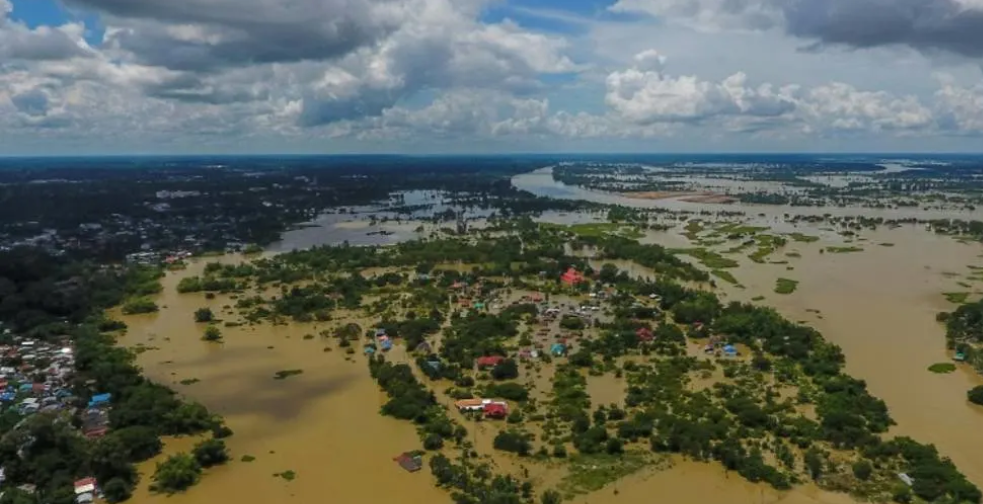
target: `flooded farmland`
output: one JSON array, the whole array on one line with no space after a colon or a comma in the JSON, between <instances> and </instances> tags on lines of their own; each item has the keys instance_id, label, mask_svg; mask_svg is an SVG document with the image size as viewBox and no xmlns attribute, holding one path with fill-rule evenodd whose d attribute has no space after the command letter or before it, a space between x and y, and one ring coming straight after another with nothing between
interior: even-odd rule
<instances>
[{"instance_id":1,"label":"flooded farmland","mask_svg":"<svg viewBox=\"0 0 983 504\"><path fill-rule=\"evenodd\" d=\"M200 341L201 326L194 323L193 312L206 305L221 319L224 305L235 303L223 295L207 301L202 295L179 295L175 288L180 278L200 271L204 263L197 263L186 271L168 273L160 300L160 314L123 318L131 327L120 343L130 346L142 344L156 349L143 352L138 359L148 377L166 384L224 416L236 434L227 440L233 460L226 466L208 470L208 474L188 493L171 497L149 494L145 483L154 470L152 461L142 467L144 479L133 501L140 504L162 502L186 504L295 502L304 503L324 502L329 494L331 502L358 503L397 501L422 504L449 502L448 495L434 486L428 473L407 474L391 459L420 445L413 425L377 414L384 396L369 375L363 356L347 362L342 351L324 352L325 343L318 338L304 340L306 334L317 334L318 327L274 326L223 328L224 344L218 345ZM272 379L276 371L300 368L304 373L281 381ZM272 474L294 470L297 479L288 482ZM172 450L186 444L180 440L167 446ZM181 380L200 380L192 385L181 385ZM251 462L239 461L246 455L256 458Z\"/></svg>"},{"instance_id":2,"label":"flooded farmland","mask_svg":"<svg viewBox=\"0 0 983 504\"><path fill-rule=\"evenodd\" d=\"M170 497L150 494L145 487L154 462L141 466L144 476L133 503L199 504L229 501L245 503L298 502L376 503L394 500L410 503L450 503L448 493L436 488L427 469L410 475L391 460L399 453L419 447L419 438L412 424L378 415L385 398L369 375L363 355L347 356L317 335L331 324L224 327L222 346L200 341L201 326L193 322L193 311L206 306L231 321L234 298L177 294L176 285L182 277L200 273L205 261L166 275L157 315L120 316L130 327L120 344L145 347L138 360L148 377L166 384L224 416L236 434L227 440L233 461L226 466L208 470L208 475L187 493ZM775 307L790 319L805 321L844 349L849 374L866 380L873 394L885 400L898 425L891 432L936 444L975 484L983 484L983 442L972 435L983 420L983 413L966 405L965 390L983 381L969 370L940 376L927 371L928 365L949 360L936 313L953 309L941 293L966 289L955 285L971 272L966 266L983 264L983 247L933 234L915 226L864 232L850 243L864 250L851 253L824 253L824 247L842 244L842 238L814 226L798 224L795 230L824 238L816 243L789 243L774 254L781 264L758 263L742 257L733 272L741 286L718 281L724 300L752 301ZM833 494L808 485L780 493L725 472L719 465L678 460L672 468L661 472L639 472L601 490L572 500L577 504L647 503L654 495L671 504L843 504L855 501L842 494ZM323 243L384 244L413 238L419 222L370 225L365 220L331 217L316 228L297 230L274 250L281 251ZM588 391L597 403L618 403L623 397L623 381L608 375L589 381ZM642 241L676 248L689 244L679 228L666 232L647 233ZM892 210L796 208L795 212L902 217ZM708 206L679 201L618 199L617 203L641 206L668 205L673 209L701 210ZM728 209L767 214L747 220L774 222L789 208L740 206ZM785 296L773 292L778 277L799 281L796 291ZM475 434L478 447L488 448L495 432L483 425ZM546 220L557 222L590 222L586 217L550 215ZM170 440L167 452L187 450L190 439ZM632 275L647 276L649 271L634 264L617 264ZM301 368L303 374L274 381L276 371ZM582 196L609 203L617 196L594 193ZM369 229L393 231L359 241ZM273 475L286 470L297 473L292 482ZM498 465L514 467L516 461L502 454ZM393 358L409 359L397 348ZM582 197L580 188L559 188L572 191ZM595 268L605 261L590 260ZM983 291L983 283L970 289Z\"/></svg>"}]
</instances>

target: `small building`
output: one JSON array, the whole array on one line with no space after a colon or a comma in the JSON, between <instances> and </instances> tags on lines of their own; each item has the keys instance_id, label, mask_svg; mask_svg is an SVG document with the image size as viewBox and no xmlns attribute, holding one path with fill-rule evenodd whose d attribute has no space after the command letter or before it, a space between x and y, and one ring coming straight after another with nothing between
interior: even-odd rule
<instances>
[{"instance_id":1,"label":"small building","mask_svg":"<svg viewBox=\"0 0 983 504\"><path fill-rule=\"evenodd\" d=\"M107 406L111 399L111 394L107 393L99 394L92 396L88 404L88 408L103 406Z\"/></svg>"},{"instance_id":2,"label":"small building","mask_svg":"<svg viewBox=\"0 0 983 504\"><path fill-rule=\"evenodd\" d=\"M485 404L491 403L490 401L479 398L473 398L471 399L463 399L455 402L455 406L460 412L477 411L483 410Z\"/></svg>"},{"instance_id":3,"label":"small building","mask_svg":"<svg viewBox=\"0 0 983 504\"><path fill-rule=\"evenodd\" d=\"M492 402L484 405L483 410L484 415L486 418L499 419L505 418L508 414L508 408L506 403L500 402Z\"/></svg>"},{"instance_id":4,"label":"small building","mask_svg":"<svg viewBox=\"0 0 983 504\"><path fill-rule=\"evenodd\" d=\"M654 340L654 336L651 330L645 327L640 327L642 328L637 329L636 334L639 340L643 342L650 342Z\"/></svg>"},{"instance_id":5,"label":"small building","mask_svg":"<svg viewBox=\"0 0 983 504\"><path fill-rule=\"evenodd\" d=\"M96 488L96 482L95 478L88 477L79 480L74 483L75 494L76 496L75 502L79 504L87 504L93 502L95 498Z\"/></svg>"},{"instance_id":6,"label":"small building","mask_svg":"<svg viewBox=\"0 0 983 504\"><path fill-rule=\"evenodd\" d=\"M567 346L563 343L557 342L552 344L550 351L552 355L557 356L564 356L567 352Z\"/></svg>"},{"instance_id":7,"label":"small building","mask_svg":"<svg viewBox=\"0 0 983 504\"><path fill-rule=\"evenodd\" d=\"M406 452L392 459L397 462L402 468L408 472L417 472L423 467L422 456L423 455Z\"/></svg>"},{"instance_id":8,"label":"small building","mask_svg":"<svg viewBox=\"0 0 983 504\"><path fill-rule=\"evenodd\" d=\"M494 355L492 356L482 356L477 359L477 365L479 369L492 367L496 366L505 360L504 356Z\"/></svg>"},{"instance_id":9,"label":"small building","mask_svg":"<svg viewBox=\"0 0 983 504\"><path fill-rule=\"evenodd\" d=\"M578 272L575 268L571 267L561 276L561 281L565 284L571 286L578 284L584 281L582 273Z\"/></svg>"},{"instance_id":10,"label":"small building","mask_svg":"<svg viewBox=\"0 0 983 504\"><path fill-rule=\"evenodd\" d=\"M433 352L432 346L428 342L424 341L415 347L415 351L422 353L429 354Z\"/></svg>"},{"instance_id":11,"label":"small building","mask_svg":"<svg viewBox=\"0 0 983 504\"><path fill-rule=\"evenodd\" d=\"M729 357L736 357L738 354L737 348L732 345L728 344L723 347L724 354Z\"/></svg>"}]
</instances>

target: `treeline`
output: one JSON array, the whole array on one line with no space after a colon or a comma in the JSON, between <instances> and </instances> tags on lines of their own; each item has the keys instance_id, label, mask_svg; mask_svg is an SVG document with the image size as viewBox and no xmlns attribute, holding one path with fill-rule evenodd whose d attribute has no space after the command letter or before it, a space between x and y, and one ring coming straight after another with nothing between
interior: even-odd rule
<instances>
[{"instance_id":1,"label":"treeline","mask_svg":"<svg viewBox=\"0 0 983 504\"><path fill-rule=\"evenodd\" d=\"M24 247L0 252L0 320L14 331L40 337L60 335L65 327L82 322L96 310L117 305L129 298L138 298L158 293L161 288L159 278L164 274L159 268L144 266L125 267L101 265L89 262L76 262L63 257L52 256L38 249Z\"/></svg>"}]
</instances>

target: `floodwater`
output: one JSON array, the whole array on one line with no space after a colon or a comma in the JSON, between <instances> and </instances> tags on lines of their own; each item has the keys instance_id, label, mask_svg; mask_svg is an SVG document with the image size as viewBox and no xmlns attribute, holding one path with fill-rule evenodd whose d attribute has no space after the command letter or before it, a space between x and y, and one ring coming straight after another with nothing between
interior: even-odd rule
<instances>
[{"instance_id":1,"label":"floodwater","mask_svg":"<svg viewBox=\"0 0 983 504\"><path fill-rule=\"evenodd\" d=\"M225 501L252 504L278 502L359 504L394 501L425 504L450 503L449 495L435 487L427 469L415 474L404 473L391 459L403 451L421 446L413 425L377 414L384 398L369 374L362 355L349 356L316 334L336 324L222 328L225 342L219 346L198 340L203 328L193 322L193 312L204 305L232 320L221 308L236 302L223 295L209 301L201 294L178 295L175 287L181 277L200 273L203 261L181 272L168 272L156 315L122 317L130 326L120 344L153 347L138 357L148 377L166 384L224 416L236 434L227 440L233 459L227 466L208 470L200 483L185 494L169 498L146 491L154 463L141 465L144 476L133 503L208 504ZM758 264L741 257L741 267L732 271L745 289L719 282L725 300L749 301L758 296L794 320L804 320L845 349L848 373L867 381L872 393L885 400L899 425L891 431L935 444L974 482L983 486L983 441L976 434L983 412L966 405L965 390L983 381L969 369L942 376L926 371L932 363L949 361L941 328L934 320L936 312L953 308L940 293L966 290L955 282L969 282L967 264L983 265L981 246L962 244L914 226L863 233L865 239L854 242L864 252L837 254L818 252L840 236L800 223L796 230L824 238L812 244L790 242L769 259L790 261L788 265ZM592 494L574 499L576 504L608 504L646 502L654 495L672 504L842 504L854 502L845 495L828 493L807 485L782 494L723 471L718 465L678 461L672 469L655 473L641 472ZM309 240L288 234L277 250L344 241L363 243L345 236L367 236L365 219L333 214L321 228L306 228ZM589 390L596 404L621 402L624 384L610 375L589 378ZM557 191L571 198L587 192L590 198L636 206L662 206L666 201L633 200L554 184L538 193ZM763 221L777 221L783 213L877 214L878 210L759 207L768 211ZM646 234L645 241L679 247L688 242L675 231ZM388 223L379 226L399 226L386 241L411 239L419 222ZM800 281L797 291L785 297L772 292L779 276ZM758 213L757 207L703 205L672 201L692 211L718 208ZM481 451L487 453L496 427L488 424L474 434ZM194 439L169 440L166 452L188 451ZM567 222L594 219L578 214L556 214L545 219ZM275 371L301 368L304 374L273 381ZM496 454L497 465L504 469L517 467L515 460ZM290 483L272 474L292 469L298 477ZM183 386L179 381L194 378L201 382ZM648 275L644 268L634 266L633 274ZM785 258L784 252L798 252L801 258ZM244 454L256 457L254 462L239 461Z\"/></svg>"},{"instance_id":2,"label":"floodwater","mask_svg":"<svg viewBox=\"0 0 983 504\"><path fill-rule=\"evenodd\" d=\"M169 272L164 280L164 291L157 303L163 308L157 315L122 317L130 326L120 343L131 347L139 343L160 349L143 352L138 359L148 377L168 385L222 415L236 434L227 440L233 459L227 466L208 470L200 483L184 494L172 497L149 494L146 487L153 472L153 462L142 465L143 479L132 502L136 504L164 503L183 504L211 504L228 501L244 504L337 502L342 504L396 502L419 504L450 503L448 495L435 487L427 469L414 474L404 472L391 458L407 450L417 449L421 444L412 424L381 416L378 412L385 399L368 372L364 357L355 354L348 362L333 340L323 340L316 334L327 327L269 326L222 328L224 344L201 342L202 325L193 323L193 311L207 305L221 318L222 306L236 302L223 295L209 301L201 294L178 294L175 288L180 277L200 271L204 263L197 263L184 272ZM303 374L280 380L272 379L277 370L302 369ZM185 439L168 444L169 451L187 451L192 443ZM297 476L291 483L272 475L291 469ZM181 380L197 378L201 382L181 386ZM253 462L239 461L245 455L256 457ZM314 339L304 340L304 334L315 334ZM322 351L330 345L332 352Z\"/></svg>"},{"instance_id":3,"label":"floodwater","mask_svg":"<svg viewBox=\"0 0 983 504\"><path fill-rule=\"evenodd\" d=\"M983 209L970 210L928 210L910 207L883 209L860 207L800 207L773 205L757 205L737 203L724 205L712 205L683 201L686 197L650 200L626 197L618 194L587 189L577 186L567 185L554 180L552 174L553 167L546 167L527 173L518 175L512 178L512 184L518 189L527 191L536 195L561 199L576 199L607 204L613 204L643 208L660 208L669 210L694 212L709 211L733 212L742 211L749 215L763 214L770 217L779 217L785 214L809 216L819 216L827 214L834 216L855 216L878 217L886 219L937 219L954 218L983 220Z\"/></svg>"},{"instance_id":4,"label":"floodwater","mask_svg":"<svg viewBox=\"0 0 983 504\"><path fill-rule=\"evenodd\" d=\"M192 263L186 271L167 272L157 314L129 316L113 313L130 326L120 345L150 347L137 358L147 377L168 385L222 415L236 434L226 440L233 458L227 465L207 470L200 483L182 494L169 497L150 493L147 488L157 460L139 466L143 478L132 500L136 504L212 504L216 502L263 504L274 502L368 504L396 501L412 504L451 503L447 493L435 487L428 470L407 474L391 460L402 451L420 448L419 438L412 424L380 416L378 411L385 399L368 373L364 358L358 354L346 357L333 340L324 340L317 334L331 325L309 325L222 327L224 344L201 342L202 325L192 322L195 309L208 306L220 318L235 320L229 307L236 301L220 294L210 301L201 294L177 294L176 286L181 277L200 274L206 261ZM841 495L829 495L807 486L782 495L711 465L679 460L673 468L653 475L644 471L577 500L577 504L640 502L653 493L671 497L673 504L734 503L839 504L853 502ZM527 466L532 479L552 485L563 476L554 467L540 466L493 450L490 443L502 425L465 422L480 453L491 455L499 471L517 472ZM622 403L624 382L609 375L589 378L589 390L597 404ZM190 450L197 438L167 439L165 454ZM276 371L300 368L304 373L282 380L273 380ZM396 363L410 360L401 347L396 347L390 357ZM289 482L273 475L290 469L297 478ZM543 368L542 376L533 380L546 391L549 385L541 379L550 373ZM242 258L226 256L219 260L235 262ZM251 463L240 460L245 454L256 458ZM201 380L187 386L180 381L192 379Z\"/></svg>"},{"instance_id":5,"label":"floodwater","mask_svg":"<svg viewBox=\"0 0 983 504\"><path fill-rule=\"evenodd\" d=\"M983 383L983 378L965 366L950 374L933 374L926 369L934 363L952 361L945 347L944 328L934 320L937 313L956 308L945 300L942 293L971 291L978 298L983 285L970 279L968 265L983 265L983 247L976 243L965 243L912 226L864 232L849 245L863 247L863 253L820 253L820 249L832 245L844 245L842 236L814 225L785 223L784 214L882 217L887 218L982 218L983 211L927 211L919 209L823 208L738 205L724 206L688 203L675 200L638 200L561 184L552 180L551 167L513 177L514 186L540 195L568 199L578 199L640 207L691 211L740 210L748 214L747 223L768 225L781 232L797 231L821 237L821 241L811 244L791 242L768 259L789 264L759 264L740 256L741 267L731 270L744 289L717 280L726 300L750 301L760 296L790 319L807 322L845 350L848 374L865 380L874 396L884 399L898 424L891 433L912 436L920 441L932 443L977 485L983 486L983 439L976 434L983 423L983 409L967 404L966 390ZM678 247L680 229L646 236L651 242ZM773 293L777 278L789 278L800 282L795 292L785 296ZM786 252L799 252L801 258L785 257ZM970 289L956 282L971 283Z\"/></svg>"},{"instance_id":6,"label":"floodwater","mask_svg":"<svg viewBox=\"0 0 983 504\"><path fill-rule=\"evenodd\" d=\"M857 502L845 494L837 494L823 491L811 485L804 485L790 492L779 492L761 485L750 483L735 473L729 473L717 464L710 464L681 460L676 460L672 468L665 471L650 473L644 471L630 476L597 492L572 500L572 504L630 504L654 502L664 502L672 504L853 504Z\"/></svg>"},{"instance_id":7,"label":"floodwater","mask_svg":"<svg viewBox=\"0 0 983 504\"><path fill-rule=\"evenodd\" d=\"M983 381L973 370L964 368L953 374L933 374L926 369L934 363L952 361L945 347L944 328L934 320L937 312L955 309L943 296L942 292L977 291L983 286L977 283L969 290L956 282L969 282L967 265L980 265L983 246L964 243L928 232L914 225L895 229L863 233L866 240L852 243L865 251L850 253L819 253L828 243L790 243L769 259L788 260L789 264L757 264L742 256L740 268L731 270L744 289L718 281L726 300L750 301L757 296L765 296L763 303L775 307L792 320L805 321L843 349L847 359L847 373L867 381L871 393L885 401L898 424L891 432L911 436L922 442L933 443L977 485L983 485L983 440L975 434L983 423L983 410L967 404L965 392ZM777 278L799 280L797 290L788 296L773 293ZM802 258L785 257L783 253L796 251Z\"/></svg>"}]
</instances>

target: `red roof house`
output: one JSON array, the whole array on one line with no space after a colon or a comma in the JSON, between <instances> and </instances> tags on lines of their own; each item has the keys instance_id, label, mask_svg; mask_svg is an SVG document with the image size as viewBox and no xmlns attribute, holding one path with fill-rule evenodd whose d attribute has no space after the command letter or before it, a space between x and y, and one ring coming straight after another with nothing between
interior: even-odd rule
<instances>
[{"instance_id":1,"label":"red roof house","mask_svg":"<svg viewBox=\"0 0 983 504\"><path fill-rule=\"evenodd\" d=\"M494 355L496 356L485 356L477 358L477 364L479 368L494 367L506 359L502 356Z\"/></svg>"},{"instance_id":2,"label":"red roof house","mask_svg":"<svg viewBox=\"0 0 983 504\"><path fill-rule=\"evenodd\" d=\"M493 418L498 419L505 418L508 414L508 408L506 404L497 402L485 404L483 411L486 418Z\"/></svg>"},{"instance_id":3,"label":"red roof house","mask_svg":"<svg viewBox=\"0 0 983 504\"><path fill-rule=\"evenodd\" d=\"M640 341L646 342L650 342L654 339L654 335L649 329L645 327L641 327L635 332Z\"/></svg>"},{"instance_id":4,"label":"red roof house","mask_svg":"<svg viewBox=\"0 0 983 504\"><path fill-rule=\"evenodd\" d=\"M574 268L570 267L561 277L561 281L568 285L574 285L584 281L583 275Z\"/></svg>"}]
</instances>

